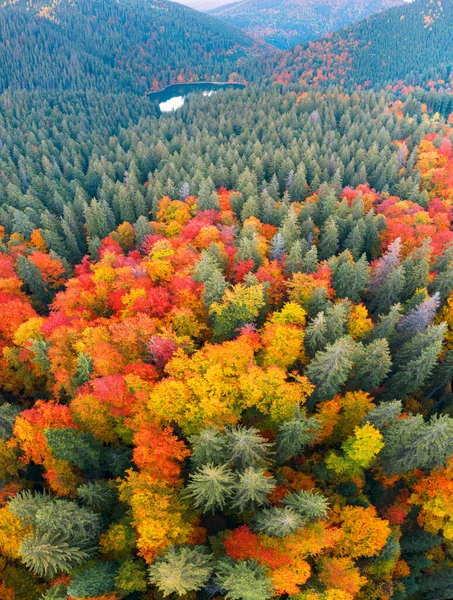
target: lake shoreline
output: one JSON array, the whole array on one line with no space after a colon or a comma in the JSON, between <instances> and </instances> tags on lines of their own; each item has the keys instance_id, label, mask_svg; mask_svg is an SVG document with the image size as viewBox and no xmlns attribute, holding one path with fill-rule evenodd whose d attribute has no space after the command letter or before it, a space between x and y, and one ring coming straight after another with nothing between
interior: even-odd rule
<instances>
[{"instance_id":1,"label":"lake shoreline","mask_svg":"<svg viewBox=\"0 0 453 600\"><path fill-rule=\"evenodd\" d=\"M234 82L218 82L200 81L198 82L185 82L169 84L163 88L156 90L145 92L145 96L150 97L154 95L158 96L169 91L173 88L177 88L181 86L219 86L217 87L233 86L237 89L244 88L248 86L242 83Z\"/></svg>"}]
</instances>

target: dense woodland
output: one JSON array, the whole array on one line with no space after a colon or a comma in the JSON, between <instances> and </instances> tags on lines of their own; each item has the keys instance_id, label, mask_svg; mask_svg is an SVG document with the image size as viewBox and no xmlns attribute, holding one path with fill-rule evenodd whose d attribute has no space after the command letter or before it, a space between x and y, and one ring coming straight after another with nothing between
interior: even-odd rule
<instances>
[{"instance_id":1,"label":"dense woodland","mask_svg":"<svg viewBox=\"0 0 453 600\"><path fill-rule=\"evenodd\" d=\"M0 11L0 92L9 87L30 89L59 90L82 90L93 89L111 93L127 91L142 94L147 90L156 89L176 81L226 80L241 68L241 61L248 55L253 66L252 55L259 52L256 42L238 30L207 16L166 0L155 0L147 5L137 0L124 0L120 2L80 0L76 2L56 2L50 5L43 2L28 2L21 0L2 7Z\"/></svg>"},{"instance_id":2,"label":"dense woodland","mask_svg":"<svg viewBox=\"0 0 453 600\"><path fill-rule=\"evenodd\" d=\"M210 13L229 24L240 28L252 36L265 41L279 48L290 49L299 44L315 39L364 19L368 16L401 4L405 1L403 0L241 0L211 10Z\"/></svg>"},{"instance_id":3,"label":"dense woodland","mask_svg":"<svg viewBox=\"0 0 453 600\"><path fill-rule=\"evenodd\" d=\"M363 90L361 83L290 78L290 62L268 69L275 57L260 61L261 47L213 33L204 43L224 44L225 54L194 57L193 12L177 7L189 19L171 24L178 53L168 55L168 70L158 53L125 65L120 61L135 48L137 32L156 32L156 22L149 24L127 12L106 31L104 18L125 8L100 4L0 7L0 60L11 66L0 74L8 88L0 98L0 600L212 600L452 600L453 576L453 108L447 85L441 95L430 85ZM246 89L220 91L211 97L191 96L175 114L163 115L143 90L172 79L194 60L185 77L237 76L239 65L250 83ZM26 35L17 37L14 52L3 31L24 22L38 41L32 64L21 50L33 47ZM99 26L87 17L71 42L63 33L79 11L90 14L104 10ZM41 60L53 49L61 59L53 70ZM122 58L111 64L102 57L114 44ZM76 58L81 69L66 71ZM421 42L414 28L413 49Z\"/></svg>"},{"instance_id":4,"label":"dense woodland","mask_svg":"<svg viewBox=\"0 0 453 600\"><path fill-rule=\"evenodd\" d=\"M417 88L439 91L452 91L452 78L453 48L451 42L453 35L453 0L415 0L375 15L357 24L285 53L277 67L273 66L275 78L280 81L325 86L334 83L350 88L371 87L396 91L410 92Z\"/></svg>"}]
</instances>

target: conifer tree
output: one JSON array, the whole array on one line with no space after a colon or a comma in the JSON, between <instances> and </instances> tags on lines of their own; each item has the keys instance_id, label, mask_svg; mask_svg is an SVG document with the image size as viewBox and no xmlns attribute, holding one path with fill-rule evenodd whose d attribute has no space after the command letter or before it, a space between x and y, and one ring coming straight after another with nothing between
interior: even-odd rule
<instances>
[{"instance_id":1,"label":"conifer tree","mask_svg":"<svg viewBox=\"0 0 453 600\"><path fill-rule=\"evenodd\" d=\"M176 547L172 546L167 550L148 568L149 580L162 593L163 597L175 594L182 596L202 589L208 581L213 572L213 558L206 550L203 546L184 546Z\"/></svg>"},{"instance_id":2,"label":"conifer tree","mask_svg":"<svg viewBox=\"0 0 453 600\"><path fill-rule=\"evenodd\" d=\"M234 492L235 477L227 465L217 465L208 464L201 467L194 473L190 475L190 479L186 489L187 496L192 500L194 507L205 512L214 511L217 509L223 509Z\"/></svg>"},{"instance_id":3,"label":"conifer tree","mask_svg":"<svg viewBox=\"0 0 453 600\"><path fill-rule=\"evenodd\" d=\"M318 351L313 360L306 370L305 374L317 387L310 400L320 401L329 399L336 395L347 381L354 363L354 354L356 349L356 345L352 339L348 337L344 337L337 340L335 343L327 345L324 351Z\"/></svg>"},{"instance_id":4,"label":"conifer tree","mask_svg":"<svg viewBox=\"0 0 453 600\"><path fill-rule=\"evenodd\" d=\"M265 504L269 501L267 499L275 485L275 480L264 471L253 467L248 467L239 473L235 486L235 491L231 506L241 513L247 509L256 508Z\"/></svg>"},{"instance_id":5,"label":"conifer tree","mask_svg":"<svg viewBox=\"0 0 453 600\"><path fill-rule=\"evenodd\" d=\"M277 459L281 462L285 462L290 459L302 455L307 446L314 442L317 438L317 432L320 428L320 424L317 418L297 416L295 419L282 423L279 429L276 440L277 450Z\"/></svg>"},{"instance_id":6,"label":"conifer tree","mask_svg":"<svg viewBox=\"0 0 453 600\"><path fill-rule=\"evenodd\" d=\"M215 579L219 587L226 592L225 598L229 600L270 600L273 590L271 581L267 575L266 569L254 561L240 561L236 563L223 559L216 564Z\"/></svg>"}]
</instances>

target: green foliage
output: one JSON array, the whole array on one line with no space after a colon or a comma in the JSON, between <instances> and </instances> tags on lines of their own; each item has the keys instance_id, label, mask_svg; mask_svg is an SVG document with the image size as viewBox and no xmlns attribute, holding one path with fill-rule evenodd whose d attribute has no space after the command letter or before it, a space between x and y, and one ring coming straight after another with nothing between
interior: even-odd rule
<instances>
[{"instance_id":1,"label":"green foliage","mask_svg":"<svg viewBox=\"0 0 453 600\"><path fill-rule=\"evenodd\" d=\"M269 600L272 596L272 585L266 574L266 568L259 566L255 561L241 561L237 563L230 561L222 560L217 563L216 570L216 581L220 588L225 591L225 598L228 600Z\"/></svg>"},{"instance_id":2,"label":"green foliage","mask_svg":"<svg viewBox=\"0 0 453 600\"><path fill-rule=\"evenodd\" d=\"M263 471L254 467L247 467L244 471L240 473L234 487L235 491L232 503L232 507L240 512L250 508L254 508L266 504L268 496L275 486L275 479Z\"/></svg>"},{"instance_id":3,"label":"green foliage","mask_svg":"<svg viewBox=\"0 0 453 600\"><path fill-rule=\"evenodd\" d=\"M320 423L314 418L305 418L299 417L290 421L286 421L280 425L276 441L277 449L277 457L279 461L284 462L294 457L300 456L308 445L314 442L317 437L317 432L320 428Z\"/></svg>"},{"instance_id":4,"label":"green foliage","mask_svg":"<svg viewBox=\"0 0 453 600\"><path fill-rule=\"evenodd\" d=\"M25 537L20 548L20 555L21 559L27 568L40 577L52 578L56 575L62 572L68 573L74 568L83 564L89 559L90 553L80 547L73 545L74 541L71 539L70 532L65 536L62 534L49 531L42 533L38 532Z\"/></svg>"},{"instance_id":5,"label":"green foliage","mask_svg":"<svg viewBox=\"0 0 453 600\"><path fill-rule=\"evenodd\" d=\"M319 401L329 399L336 395L341 389L348 379L354 362L354 353L356 349L356 343L349 337L339 338L335 343L327 345L325 351L319 351L306 370L306 375L317 387L311 399Z\"/></svg>"},{"instance_id":6,"label":"green foliage","mask_svg":"<svg viewBox=\"0 0 453 600\"><path fill-rule=\"evenodd\" d=\"M268 461L271 451L271 446L256 428L252 427L237 426L225 431L226 450L228 461L237 469L244 469L248 467L263 465Z\"/></svg>"},{"instance_id":7,"label":"green foliage","mask_svg":"<svg viewBox=\"0 0 453 600\"><path fill-rule=\"evenodd\" d=\"M162 555L157 559L155 563L148 568L149 579L165 597L171 594L175 594L182 596L190 592L202 589L212 575L214 567L212 557L204 547L198 546L188 547L182 546L180 547L171 547Z\"/></svg>"},{"instance_id":8,"label":"green foliage","mask_svg":"<svg viewBox=\"0 0 453 600\"><path fill-rule=\"evenodd\" d=\"M425 422L421 414L403 419L394 420L384 431L384 439L385 445L379 456L388 475L399 474L416 468L423 469L430 469L442 465L453 452L453 419L446 415L432 416L429 422Z\"/></svg>"},{"instance_id":9,"label":"green foliage","mask_svg":"<svg viewBox=\"0 0 453 600\"><path fill-rule=\"evenodd\" d=\"M95 439L91 433L86 433L74 428L53 428L45 430L45 435L52 453L54 457L60 460L67 460L79 468L85 471L97 471L101 470L102 458L102 446L99 441Z\"/></svg>"},{"instance_id":10,"label":"green foliage","mask_svg":"<svg viewBox=\"0 0 453 600\"><path fill-rule=\"evenodd\" d=\"M67 591L68 595L75 598L84 598L101 596L114 590L116 576L118 571L118 567L116 563L112 561L97 561L76 572L69 583Z\"/></svg>"},{"instance_id":11,"label":"green foliage","mask_svg":"<svg viewBox=\"0 0 453 600\"><path fill-rule=\"evenodd\" d=\"M235 477L227 465L219 465L207 464L198 469L195 473L190 475L190 479L186 489L187 496L192 500L194 507L205 512L213 511L224 508L227 501L232 496Z\"/></svg>"},{"instance_id":12,"label":"green foliage","mask_svg":"<svg viewBox=\"0 0 453 600\"><path fill-rule=\"evenodd\" d=\"M314 492L310 490L306 491L302 491L290 493L283 499L282 503L295 511L307 522L313 522L324 519L327 517L329 509L329 504L326 498L318 492Z\"/></svg>"},{"instance_id":13,"label":"green foliage","mask_svg":"<svg viewBox=\"0 0 453 600\"><path fill-rule=\"evenodd\" d=\"M4 402L0 407L0 440L7 439L12 436L13 427L15 419L21 411L17 407L11 404Z\"/></svg>"},{"instance_id":14,"label":"green foliage","mask_svg":"<svg viewBox=\"0 0 453 600\"><path fill-rule=\"evenodd\" d=\"M142 560L126 560L120 564L115 580L115 588L120 592L127 595L136 592L145 592L147 588L146 571L146 567Z\"/></svg>"},{"instance_id":15,"label":"green foliage","mask_svg":"<svg viewBox=\"0 0 453 600\"><path fill-rule=\"evenodd\" d=\"M95 481L80 485L77 489L77 496L84 505L95 512L99 512L108 511L117 500L117 493L113 484L108 481Z\"/></svg>"},{"instance_id":16,"label":"green foliage","mask_svg":"<svg viewBox=\"0 0 453 600\"><path fill-rule=\"evenodd\" d=\"M192 446L191 461L192 465L197 468L209 464L220 465L227 462L227 440L225 434L214 427L201 430L199 434L190 436L189 440Z\"/></svg>"},{"instance_id":17,"label":"green foliage","mask_svg":"<svg viewBox=\"0 0 453 600\"><path fill-rule=\"evenodd\" d=\"M305 520L303 516L298 511L291 507L287 506L282 508L278 507L274 507L263 510L256 515L254 524L256 530L272 537L284 537L293 534L304 526Z\"/></svg>"}]
</instances>

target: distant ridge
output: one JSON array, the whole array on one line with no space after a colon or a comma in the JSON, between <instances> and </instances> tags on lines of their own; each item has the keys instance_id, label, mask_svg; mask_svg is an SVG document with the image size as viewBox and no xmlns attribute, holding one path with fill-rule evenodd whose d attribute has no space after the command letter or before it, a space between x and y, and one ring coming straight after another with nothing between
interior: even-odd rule
<instances>
[{"instance_id":1,"label":"distant ridge","mask_svg":"<svg viewBox=\"0 0 453 600\"><path fill-rule=\"evenodd\" d=\"M252 36L261 39L280 48L287 49L298 44L314 39L358 21L374 13L402 4L406 0L240 0L209 11L212 14L228 23L239 27Z\"/></svg>"},{"instance_id":2,"label":"distant ridge","mask_svg":"<svg viewBox=\"0 0 453 600\"><path fill-rule=\"evenodd\" d=\"M96 89L104 91L130 91L141 93L179 81L214 80L228 80L231 74L240 71L240 61L260 48L258 44L241 31L208 16L176 3L160 0L141 2L137 0L88 0L45 2L28 2L20 0L0 7L0 91L9 87L31 89Z\"/></svg>"}]
</instances>

